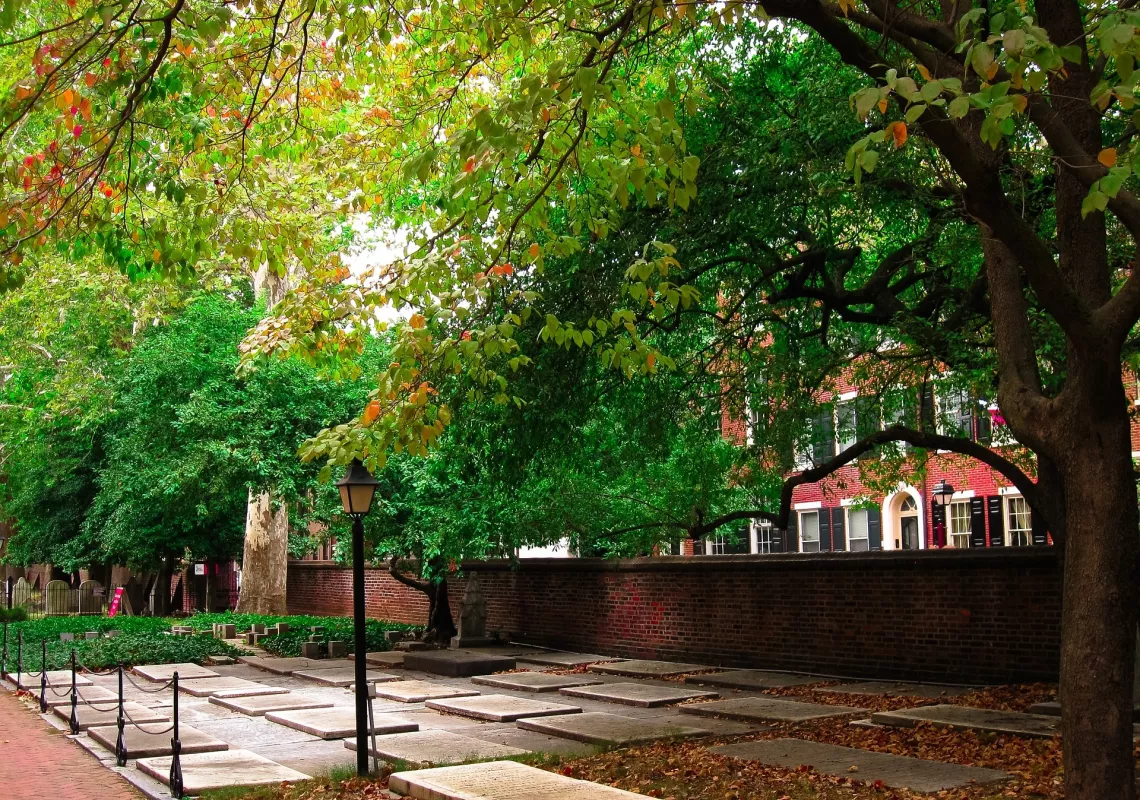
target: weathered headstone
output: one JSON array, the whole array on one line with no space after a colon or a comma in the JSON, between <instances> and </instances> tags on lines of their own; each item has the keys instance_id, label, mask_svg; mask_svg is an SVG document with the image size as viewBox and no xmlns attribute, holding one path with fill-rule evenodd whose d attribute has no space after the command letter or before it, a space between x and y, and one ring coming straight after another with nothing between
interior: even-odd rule
<instances>
[{"instance_id":1,"label":"weathered headstone","mask_svg":"<svg viewBox=\"0 0 1140 800\"><path fill-rule=\"evenodd\" d=\"M342 641L328 641L328 658L344 658L347 654L346 643Z\"/></svg>"},{"instance_id":2,"label":"weathered headstone","mask_svg":"<svg viewBox=\"0 0 1140 800\"><path fill-rule=\"evenodd\" d=\"M101 583L91 580L80 583L78 597L78 610L80 614L85 613L89 614L101 612L102 608L103 589Z\"/></svg>"},{"instance_id":3,"label":"weathered headstone","mask_svg":"<svg viewBox=\"0 0 1140 800\"><path fill-rule=\"evenodd\" d=\"M31 600L32 592L32 587L24 577L20 577L15 583L12 589L12 602L14 607L27 606Z\"/></svg>"},{"instance_id":4,"label":"weathered headstone","mask_svg":"<svg viewBox=\"0 0 1140 800\"><path fill-rule=\"evenodd\" d=\"M451 639L451 648L459 648L494 644L495 640L488 637L486 631L487 605L478 578L478 574L473 572L468 579L466 591L462 600L458 630L458 634Z\"/></svg>"},{"instance_id":5,"label":"weathered headstone","mask_svg":"<svg viewBox=\"0 0 1140 800\"><path fill-rule=\"evenodd\" d=\"M215 635L216 638L225 639L232 639L236 638L236 627L234 624L224 623L219 623Z\"/></svg>"},{"instance_id":6,"label":"weathered headstone","mask_svg":"<svg viewBox=\"0 0 1140 800\"><path fill-rule=\"evenodd\" d=\"M384 633L386 642L395 643L403 640L405 632L397 630L389 630Z\"/></svg>"},{"instance_id":7,"label":"weathered headstone","mask_svg":"<svg viewBox=\"0 0 1140 800\"><path fill-rule=\"evenodd\" d=\"M303 642L301 645L301 657L315 659L320 658L321 650L320 644L316 642Z\"/></svg>"},{"instance_id":8,"label":"weathered headstone","mask_svg":"<svg viewBox=\"0 0 1140 800\"><path fill-rule=\"evenodd\" d=\"M96 631L89 631L84 633L84 640L93 640L98 639L100 634Z\"/></svg>"},{"instance_id":9,"label":"weathered headstone","mask_svg":"<svg viewBox=\"0 0 1140 800\"><path fill-rule=\"evenodd\" d=\"M279 634L283 634L289 632L290 628L289 624L285 622L278 622L276 626Z\"/></svg>"},{"instance_id":10,"label":"weathered headstone","mask_svg":"<svg viewBox=\"0 0 1140 800\"><path fill-rule=\"evenodd\" d=\"M46 594L45 615L63 615L69 613L69 599L70 591L67 584L63 581L59 580L53 580L48 583L46 589Z\"/></svg>"},{"instance_id":11,"label":"weathered headstone","mask_svg":"<svg viewBox=\"0 0 1140 800\"><path fill-rule=\"evenodd\" d=\"M60 642L70 642L75 641L75 634L70 632L64 632L60 634Z\"/></svg>"},{"instance_id":12,"label":"weathered headstone","mask_svg":"<svg viewBox=\"0 0 1140 800\"><path fill-rule=\"evenodd\" d=\"M266 625L262 623L254 623L251 627L251 632L260 634L264 634L266 631Z\"/></svg>"}]
</instances>

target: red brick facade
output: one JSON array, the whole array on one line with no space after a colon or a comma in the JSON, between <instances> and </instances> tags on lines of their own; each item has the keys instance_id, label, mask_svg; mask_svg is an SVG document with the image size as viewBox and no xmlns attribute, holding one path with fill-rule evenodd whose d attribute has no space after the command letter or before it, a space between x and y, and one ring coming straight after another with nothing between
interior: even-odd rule
<instances>
[{"instance_id":1,"label":"red brick facade","mask_svg":"<svg viewBox=\"0 0 1140 800\"><path fill-rule=\"evenodd\" d=\"M1058 672L1061 591L1058 565L1052 548L765 556L675 557L613 561L594 559L542 559L464 564L466 573L476 569L488 606L488 627L509 633L516 640L581 651L633 657L661 658L723 666L787 669L825 674L968 682L1055 680ZM312 562L292 562L289 574L290 613L343 614L350 612L350 570ZM377 617L422 624L428 611L421 595L395 582L384 570L368 570L366 581L368 614ZM451 598L456 611L464 588L461 578L452 585Z\"/></svg>"}]
</instances>

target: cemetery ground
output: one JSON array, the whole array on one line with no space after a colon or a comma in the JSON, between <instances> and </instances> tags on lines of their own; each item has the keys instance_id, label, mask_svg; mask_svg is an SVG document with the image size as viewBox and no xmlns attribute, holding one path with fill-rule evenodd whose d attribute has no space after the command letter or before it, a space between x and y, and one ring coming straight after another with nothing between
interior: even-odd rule
<instances>
[{"instance_id":1,"label":"cemetery ground","mask_svg":"<svg viewBox=\"0 0 1140 800\"><path fill-rule=\"evenodd\" d=\"M370 680L375 688L378 774L369 780L353 777L352 691L339 676L354 663L349 659L301 659L292 654L309 630L275 644L280 653L269 653L269 636L256 648L208 637L218 615L178 621L208 635L168 636L154 620L139 621L140 638L223 643L237 654L237 663L196 668L181 663L183 690L179 696L183 746L182 766L189 792L213 800L382 800L387 797L624 797L623 792L679 800L877 800L931 797L971 800L1062 797L1060 742L1054 732L1057 717L1037 714L1056 698L1055 685L965 687L904 684L611 658L596 654L567 654L514 645L424 654L388 650L381 623L370 635ZM115 765L113 718L87 719L95 728L65 741L67 706L36 721L38 693L25 693L22 711L12 702L0 708L0 731L38 723L88 760L75 773L117 772L152 800L168 798L169 747L162 736L134 733L127 767ZM173 668L156 661L137 661L123 697L161 720L169 719L173 696L163 683ZM94 668L79 696L116 692L116 675ZM30 767L47 757L32 744L23 755ZM90 627L90 619L50 620L52 626ZM0 798L22 798L16 787L0 785ZM448 672L478 673L481 664L494 674L448 677ZM325 619L326 630L351 623ZM138 653L159 653L157 644ZM542 789L542 781L564 782Z\"/></svg>"}]
</instances>

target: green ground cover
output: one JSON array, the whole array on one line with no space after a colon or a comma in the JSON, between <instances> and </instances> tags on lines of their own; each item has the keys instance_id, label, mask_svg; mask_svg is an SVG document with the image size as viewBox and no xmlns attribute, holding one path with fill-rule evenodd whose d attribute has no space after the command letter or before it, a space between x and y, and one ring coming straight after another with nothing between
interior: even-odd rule
<instances>
[{"instance_id":1,"label":"green ground cover","mask_svg":"<svg viewBox=\"0 0 1140 800\"><path fill-rule=\"evenodd\" d=\"M355 652L352 619L345 617L308 616L283 616L225 613L197 614L184 621L198 630L211 630L213 623L234 624L239 632L246 631L254 624L261 623L269 626L285 621L290 627L288 633L267 637L260 646L277 656L300 656L301 644L309 639L311 627L322 626L326 629L325 639L344 641L348 652ZM367 651L371 652L391 649L391 645L385 640L385 632L392 630L414 632L422 628L418 626L382 620L370 619L366 622Z\"/></svg>"}]
</instances>

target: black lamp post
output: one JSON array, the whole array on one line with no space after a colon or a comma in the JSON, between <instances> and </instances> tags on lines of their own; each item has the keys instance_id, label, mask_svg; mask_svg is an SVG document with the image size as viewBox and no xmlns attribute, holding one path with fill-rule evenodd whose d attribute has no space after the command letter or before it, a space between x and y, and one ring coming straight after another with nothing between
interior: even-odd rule
<instances>
[{"instance_id":1,"label":"black lamp post","mask_svg":"<svg viewBox=\"0 0 1140 800\"><path fill-rule=\"evenodd\" d=\"M932 494L934 502L944 507L950 504L955 492L954 488L947 480L941 480L932 488Z\"/></svg>"},{"instance_id":2,"label":"black lamp post","mask_svg":"<svg viewBox=\"0 0 1140 800\"><path fill-rule=\"evenodd\" d=\"M353 562L353 597L354 613L357 757L358 776L365 777L369 774L368 729L368 716L367 655L365 629L364 552L363 518L369 513L378 482L358 459L354 459L347 469L344 478L337 483L345 513L353 520L352 558Z\"/></svg>"}]
</instances>

